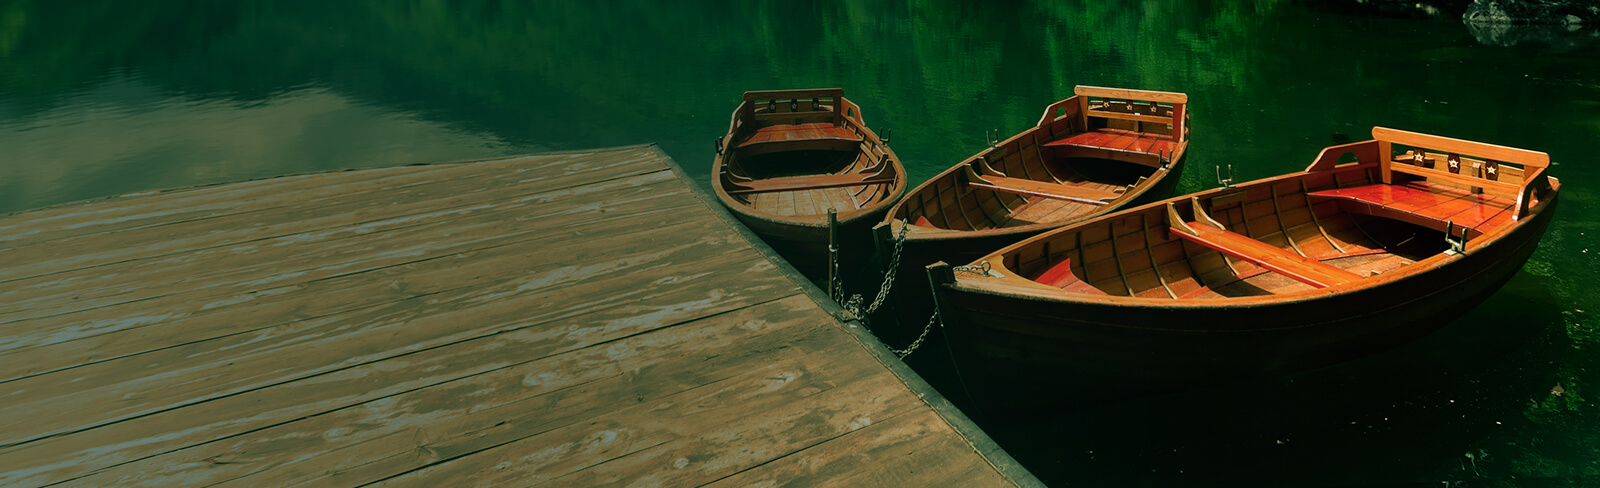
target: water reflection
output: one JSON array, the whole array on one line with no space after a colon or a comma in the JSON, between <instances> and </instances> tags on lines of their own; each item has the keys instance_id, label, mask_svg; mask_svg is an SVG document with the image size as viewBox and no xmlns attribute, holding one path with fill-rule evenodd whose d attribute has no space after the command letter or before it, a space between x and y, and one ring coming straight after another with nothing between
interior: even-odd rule
<instances>
[{"instance_id":1,"label":"water reflection","mask_svg":"<svg viewBox=\"0 0 1600 488\"><path fill-rule=\"evenodd\" d=\"M87 197L305 172L494 156L513 152L513 147L491 134L467 132L401 112L356 102L323 88L305 88L283 92L266 101L251 103L177 96L159 92L137 78L118 76L52 107L0 123L0 151L10 162L0 183L0 212Z\"/></svg>"}]
</instances>

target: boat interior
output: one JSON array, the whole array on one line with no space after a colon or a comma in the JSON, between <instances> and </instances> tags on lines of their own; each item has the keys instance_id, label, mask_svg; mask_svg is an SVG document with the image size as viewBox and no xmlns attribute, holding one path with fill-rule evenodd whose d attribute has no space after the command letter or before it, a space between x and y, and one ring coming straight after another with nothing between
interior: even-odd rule
<instances>
[{"instance_id":1,"label":"boat interior","mask_svg":"<svg viewBox=\"0 0 1600 488\"><path fill-rule=\"evenodd\" d=\"M718 139L715 145L722 162L715 177L731 199L758 212L781 217L823 216L830 207L842 214L883 204L896 193L896 185L903 185L902 170L887 147L887 141L866 128L858 106L843 97L843 90L834 89L747 92L732 118L728 135Z\"/></svg>"},{"instance_id":2,"label":"boat interior","mask_svg":"<svg viewBox=\"0 0 1600 488\"><path fill-rule=\"evenodd\" d=\"M1177 93L1086 87L1077 87L1075 96L1049 106L1036 126L1004 141L989 139L990 148L950 169L909 195L892 218L908 221L921 230L979 231L1065 221L1106 210L1138 193L1136 189L1166 173L1187 148L1187 96Z\"/></svg>"},{"instance_id":3,"label":"boat interior","mask_svg":"<svg viewBox=\"0 0 1600 488\"><path fill-rule=\"evenodd\" d=\"M1091 221L1032 239L984 259L996 263L999 276L1010 275L1071 293L1166 299L1217 299L1286 294L1355 282L1401 269L1441 253L1460 252L1524 218L1540 199L1550 198L1551 180L1545 174L1549 157L1542 153L1375 127L1374 140L1327 148L1306 172L1249 183Z\"/></svg>"}]
</instances>

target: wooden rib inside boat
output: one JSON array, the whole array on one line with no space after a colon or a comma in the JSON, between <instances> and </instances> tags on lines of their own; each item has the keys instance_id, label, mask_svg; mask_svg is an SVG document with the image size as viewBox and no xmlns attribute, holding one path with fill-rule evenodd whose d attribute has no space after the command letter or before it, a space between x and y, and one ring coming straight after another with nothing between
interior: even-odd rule
<instances>
[{"instance_id":1,"label":"wooden rib inside boat","mask_svg":"<svg viewBox=\"0 0 1600 488\"><path fill-rule=\"evenodd\" d=\"M903 167L886 142L867 127L857 105L844 97L842 88L745 92L742 103L733 113L727 134L717 140L712 180L717 196L731 212L812 280L821 282L826 275L829 209L836 210L842 238L858 249L870 246L869 228L903 195L907 185Z\"/></svg>"},{"instance_id":2,"label":"wooden rib inside boat","mask_svg":"<svg viewBox=\"0 0 1600 488\"><path fill-rule=\"evenodd\" d=\"M893 291L903 321L922 323L933 307L922 269L935 261L964 262L1043 231L1161 197L1175 184L1187 151L1189 110L1185 93L1078 86L1074 96L1048 105L1036 125L1003 141L991 140L990 147L959 163L908 193L876 229L879 253L889 260L903 224L908 222L897 273L907 277ZM918 331L880 331L892 342L909 341Z\"/></svg>"},{"instance_id":3,"label":"wooden rib inside boat","mask_svg":"<svg viewBox=\"0 0 1600 488\"><path fill-rule=\"evenodd\" d=\"M929 269L961 371L992 379L1038 368L1116 382L1155 380L1202 381L1287 372L1343 361L1389 348L1437 329L1472 308L1513 276L1532 254L1552 217L1560 183L1546 174L1550 158L1544 153L1375 127L1372 140L1327 148L1306 171L1171 199L1076 223L975 259L972 264L987 263L988 272L955 272L941 264Z\"/></svg>"}]
</instances>

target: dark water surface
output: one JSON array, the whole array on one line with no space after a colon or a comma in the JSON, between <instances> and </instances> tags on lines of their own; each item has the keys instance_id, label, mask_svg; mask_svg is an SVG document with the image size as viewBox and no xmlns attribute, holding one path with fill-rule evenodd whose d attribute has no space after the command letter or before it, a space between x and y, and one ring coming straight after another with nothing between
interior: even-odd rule
<instances>
[{"instance_id":1,"label":"dark water surface","mask_svg":"<svg viewBox=\"0 0 1600 488\"><path fill-rule=\"evenodd\" d=\"M1414 345L1357 363L1268 382L1119 400L990 431L1012 454L1050 484L1120 486L1423 484L1429 486L1566 486L1600 478L1600 226L1600 159L1600 42L1588 31L1537 36L1476 35L1451 16L1374 15L1286 1L1050 2L1007 4L938 0L816 5L786 1L729 1L686 7L673 2L519 2L484 0L220 1L0 0L0 213L115 194L301 172L656 142L692 172L708 172L712 146L744 90L842 85L873 127L894 127L894 147L917 183L983 147L983 130L1017 133L1078 84L1184 91L1191 96L1193 146L1178 191L1213 187L1212 166L1232 163L1240 181L1300 170L1326 145L1369 138L1371 126L1382 125L1549 152L1564 186L1560 213L1524 273L1463 319Z\"/></svg>"}]
</instances>

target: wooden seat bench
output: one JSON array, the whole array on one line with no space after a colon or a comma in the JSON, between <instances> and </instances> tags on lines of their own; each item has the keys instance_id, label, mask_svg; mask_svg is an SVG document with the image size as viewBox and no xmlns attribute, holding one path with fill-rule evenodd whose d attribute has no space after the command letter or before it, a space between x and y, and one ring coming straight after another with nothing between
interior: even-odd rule
<instances>
[{"instance_id":1,"label":"wooden seat bench","mask_svg":"<svg viewBox=\"0 0 1600 488\"><path fill-rule=\"evenodd\" d=\"M1414 181L1401 184L1376 184L1325 190L1307 193L1312 202L1336 200L1343 212L1393 219L1444 232L1451 225L1468 229L1469 237L1476 237L1512 220L1516 203L1505 199L1485 194L1473 194L1457 188L1420 181Z\"/></svg>"},{"instance_id":2,"label":"wooden seat bench","mask_svg":"<svg viewBox=\"0 0 1600 488\"><path fill-rule=\"evenodd\" d=\"M1076 186L1072 185L1044 182L1022 178L1001 176L993 173L981 175L974 171L971 165L967 165L964 170L967 174L967 181L970 186L997 191L1098 205L1106 205L1107 201L1120 197L1122 193L1117 192Z\"/></svg>"},{"instance_id":3,"label":"wooden seat bench","mask_svg":"<svg viewBox=\"0 0 1600 488\"><path fill-rule=\"evenodd\" d=\"M1056 157L1082 157L1117 160L1161 168L1180 158L1187 147L1187 114L1188 96L1181 93L1080 86L1073 90L1077 96L1049 106L1039 122L1041 126L1056 120L1056 112L1076 115L1077 119L1067 131L1052 131L1058 139L1039 145L1051 150ZM1161 128L1146 131L1146 124L1154 124Z\"/></svg>"},{"instance_id":4,"label":"wooden seat bench","mask_svg":"<svg viewBox=\"0 0 1600 488\"><path fill-rule=\"evenodd\" d=\"M732 182L726 191L729 195L820 189L881 184L889 184L895 181L891 178L863 179L867 177L860 174L840 174L836 175L815 175L775 178Z\"/></svg>"},{"instance_id":5,"label":"wooden seat bench","mask_svg":"<svg viewBox=\"0 0 1600 488\"><path fill-rule=\"evenodd\" d=\"M1367 185L1308 192L1308 199L1314 204L1335 200L1343 212L1393 219L1441 231L1464 232L1469 239L1495 230L1525 216L1543 193L1553 188L1546 173L1551 163L1546 153L1380 127L1374 127L1370 141L1328 148L1307 169L1308 173L1336 170L1341 153L1357 154L1357 164L1376 164L1379 180ZM1394 145L1408 146L1409 150L1396 156ZM1453 231L1452 225L1466 230Z\"/></svg>"},{"instance_id":6,"label":"wooden seat bench","mask_svg":"<svg viewBox=\"0 0 1600 488\"><path fill-rule=\"evenodd\" d=\"M1361 276L1353 272L1332 266L1313 258L1309 258L1257 240L1252 238L1225 230L1223 226L1205 215L1197 200L1190 201L1197 220L1186 222L1179 217L1173 203L1168 203L1168 224L1171 232L1182 238L1220 252L1252 263L1317 288L1322 288L1360 280Z\"/></svg>"},{"instance_id":7,"label":"wooden seat bench","mask_svg":"<svg viewBox=\"0 0 1600 488\"><path fill-rule=\"evenodd\" d=\"M1079 148L1105 150L1156 156L1157 161L1162 157L1172 158L1179 145L1173 136L1106 128L1099 128L1042 144L1044 147L1067 148Z\"/></svg>"},{"instance_id":8,"label":"wooden seat bench","mask_svg":"<svg viewBox=\"0 0 1600 488\"><path fill-rule=\"evenodd\" d=\"M765 143L816 140L833 140L860 143L864 137L848 129L829 123L810 123L794 125L783 124L764 127L752 132L750 136L738 142L737 147L742 148L748 146Z\"/></svg>"}]
</instances>

